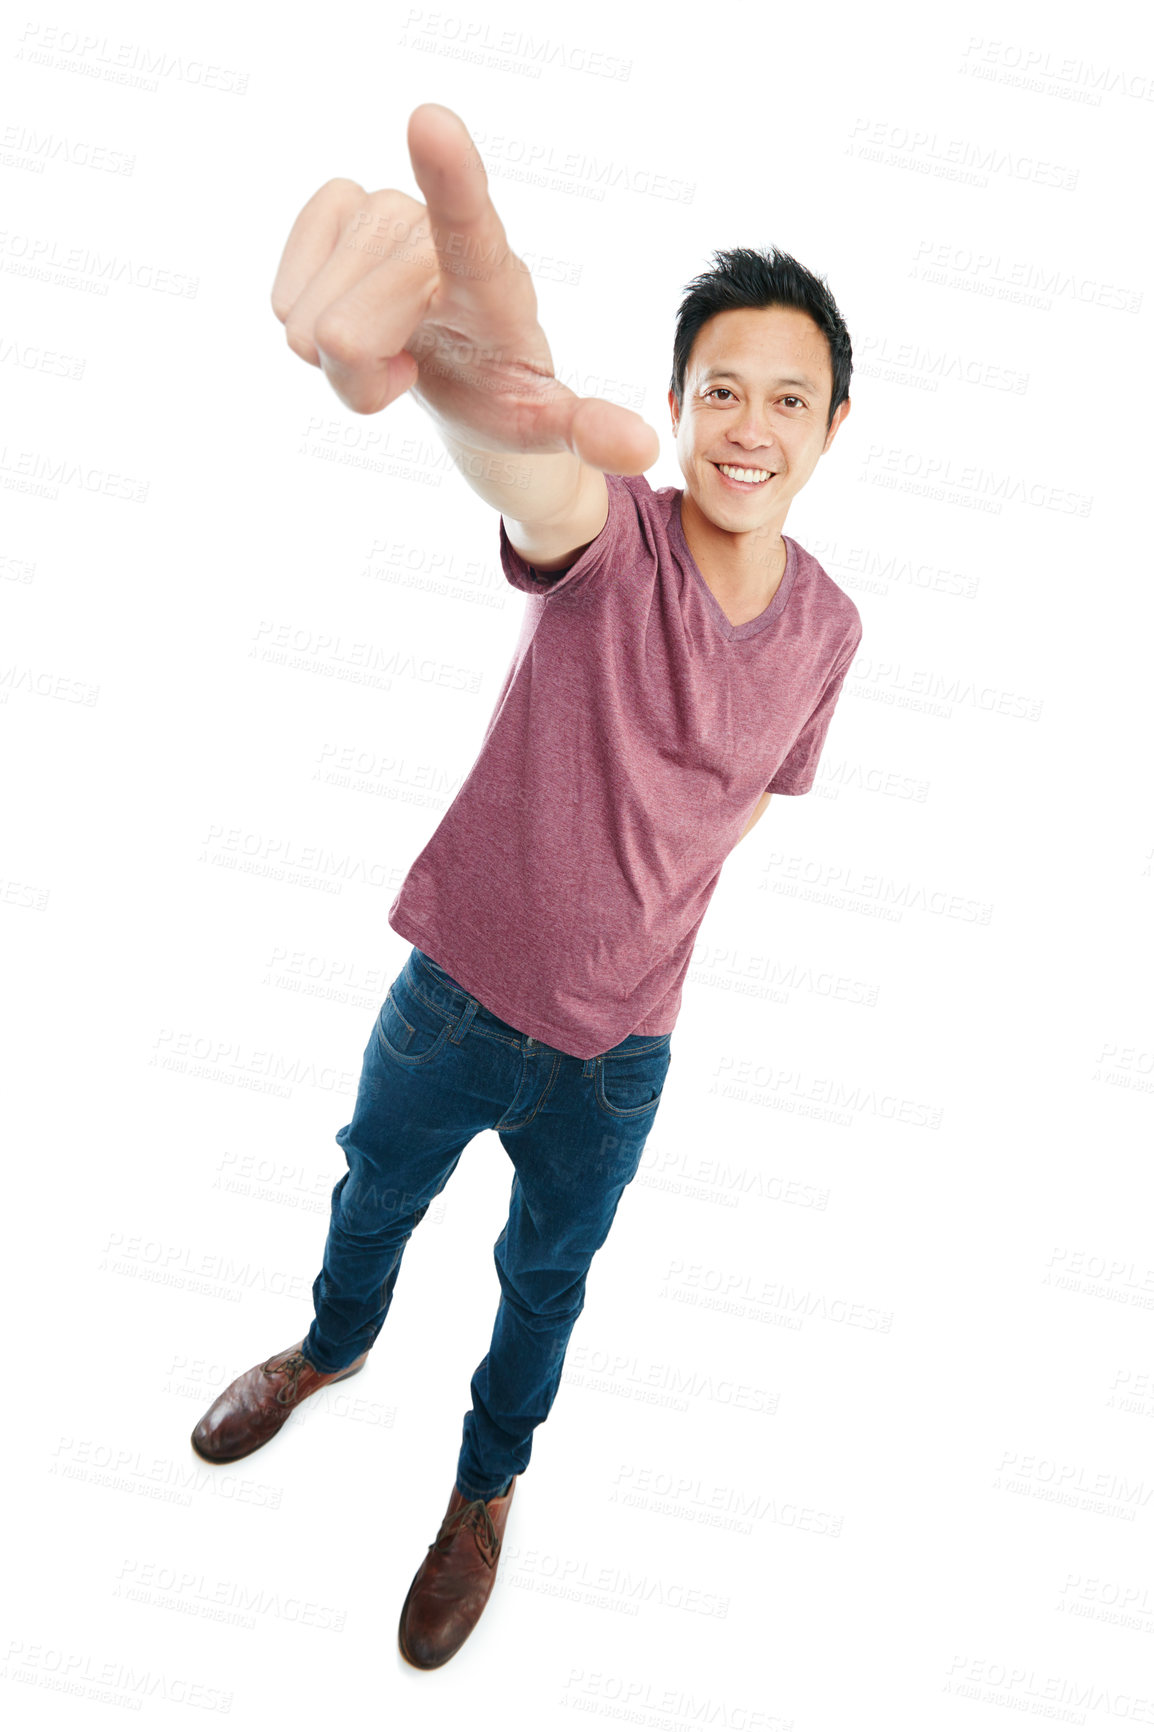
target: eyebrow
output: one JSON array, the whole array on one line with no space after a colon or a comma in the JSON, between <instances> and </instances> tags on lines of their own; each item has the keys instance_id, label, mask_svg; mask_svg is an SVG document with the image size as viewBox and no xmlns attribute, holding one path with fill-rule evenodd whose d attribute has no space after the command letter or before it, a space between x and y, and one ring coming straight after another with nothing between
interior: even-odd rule
<instances>
[{"instance_id":1,"label":"eyebrow","mask_svg":"<svg viewBox=\"0 0 1154 1732\"><path fill-rule=\"evenodd\" d=\"M730 369L715 368L708 369L702 376L702 382L718 379L731 379L739 383L745 383L742 375ZM782 386L798 386L815 394L818 388L814 382L804 377L781 377L773 382L774 388Z\"/></svg>"}]
</instances>

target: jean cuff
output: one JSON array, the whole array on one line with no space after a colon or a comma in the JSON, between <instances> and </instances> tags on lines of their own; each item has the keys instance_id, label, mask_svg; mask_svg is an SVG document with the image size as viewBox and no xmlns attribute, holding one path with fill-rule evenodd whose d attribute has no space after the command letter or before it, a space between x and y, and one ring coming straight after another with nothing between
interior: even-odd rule
<instances>
[{"instance_id":1,"label":"jean cuff","mask_svg":"<svg viewBox=\"0 0 1154 1732\"><path fill-rule=\"evenodd\" d=\"M496 1490L480 1493L472 1491L462 1486L458 1480L457 1489L467 1501L474 1501L478 1499L487 1502L494 1498L506 1496L514 1476L510 1476L503 1486Z\"/></svg>"}]
</instances>

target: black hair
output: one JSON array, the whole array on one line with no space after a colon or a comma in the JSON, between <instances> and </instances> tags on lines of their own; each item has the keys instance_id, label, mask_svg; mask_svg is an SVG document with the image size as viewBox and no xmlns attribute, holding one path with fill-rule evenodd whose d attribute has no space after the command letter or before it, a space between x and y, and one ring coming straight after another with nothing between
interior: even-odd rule
<instances>
[{"instance_id":1,"label":"black hair","mask_svg":"<svg viewBox=\"0 0 1154 1732\"><path fill-rule=\"evenodd\" d=\"M852 347L847 327L824 278L818 278L789 254L774 248L762 250L740 247L713 252L714 266L689 282L677 314L670 385L680 411L688 360L699 329L715 314L737 308L791 307L809 315L828 341L832 375L832 391L826 430L840 404L847 399L852 371Z\"/></svg>"}]
</instances>

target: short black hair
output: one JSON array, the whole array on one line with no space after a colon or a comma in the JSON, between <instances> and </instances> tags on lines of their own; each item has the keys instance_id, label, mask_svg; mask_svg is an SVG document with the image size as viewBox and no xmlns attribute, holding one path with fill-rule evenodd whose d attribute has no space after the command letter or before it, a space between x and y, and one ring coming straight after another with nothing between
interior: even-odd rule
<instances>
[{"instance_id":1,"label":"short black hair","mask_svg":"<svg viewBox=\"0 0 1154 1732\"><path fill-rule=\"evenodd\" d=\"M818 278L791 255L775 248L761 250L740 247L713 252L714 267L697 275L688 285L678 311L670 385L680 411L687 365L698 330L715 314L737 308L791 307L807 314L824 334L829 346L832 376L832 391L826 430L839 406L848 398L852 366L852 347L847 327L824 278Z\"/></svg>"}]
</instances>

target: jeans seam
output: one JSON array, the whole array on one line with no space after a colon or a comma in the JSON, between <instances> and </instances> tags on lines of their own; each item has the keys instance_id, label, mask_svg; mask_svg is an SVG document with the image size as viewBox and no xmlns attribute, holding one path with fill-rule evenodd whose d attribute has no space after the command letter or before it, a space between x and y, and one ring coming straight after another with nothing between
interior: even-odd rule
<instances>
[{"instance_id":1,"label":"jeans seam","mask_svg":"<svg viewBox=\"0 0 1154 1732\"><path fill-rule=\"evenodd\" d=\"M560 1062L563 1055L558 1052L554 1054L553 1068L551 1074L532 1111L527 1118L510 1125L500 1121L493 1128L498 1131L512 1131L521 1129L532 1122L552 1090L561 1067ZM523 1059L521 1082L516 1093L519 1093L524 1080L525 1062Z\"/></svg>"},{"instance_id":2,"label":"jeans seam","mask_svg":"<svg viewBox=\"0 0 1154 1732\"><path fill-rule=\"evenodd\" d=\"M455 1024L451 1023L438 1034L434 1043L426 1053L414 1055L394 1049L387 1038L379 1015L374 1033L387 1058L394 1063L402 1064L411 1070L439 1055L451 1037ZM394 1000L394 1006L410 1033L414 1032L413 1025L409 1024Z\"/></svg>"}]
</instances>

